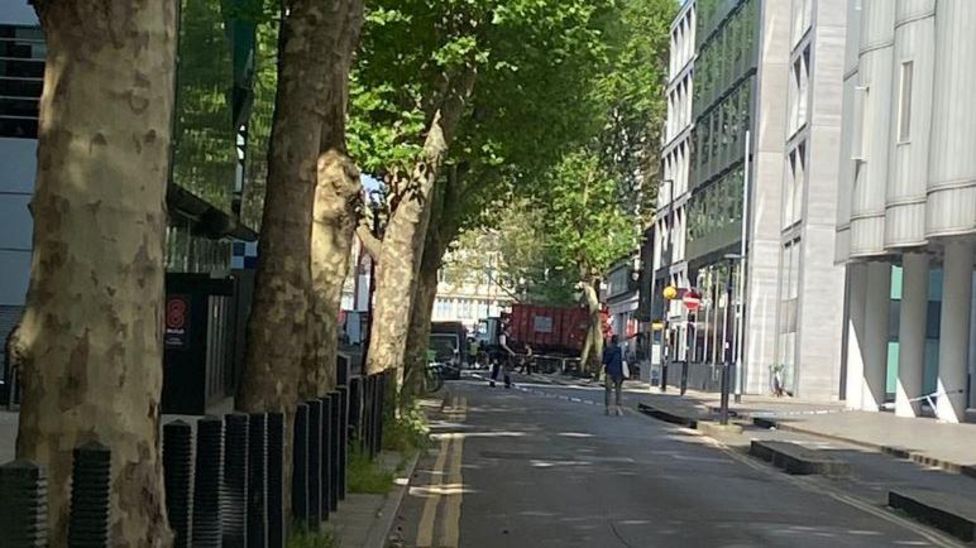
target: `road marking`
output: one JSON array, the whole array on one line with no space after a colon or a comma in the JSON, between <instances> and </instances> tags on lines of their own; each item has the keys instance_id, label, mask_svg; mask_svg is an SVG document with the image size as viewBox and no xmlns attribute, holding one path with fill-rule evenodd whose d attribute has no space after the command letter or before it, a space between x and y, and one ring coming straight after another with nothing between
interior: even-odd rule
<instances>
[{"instance_id":1,"label":"road marking","mask_svg":"<svg viewBox=\"0 0 976 548\"><path fill-rule=\"evenodd\" d=\"M779 478L803 490L830 497L840 502L891 523L912 531L937 546L955 548L966 546L940 533L935 532L909 519L898 516L857 497L849 495L833 487L819 483L815 483L814 479L787 475L779 473L747 456L741 454L718 440L702 435L702 439L708 444L725 453L731 458L756 470L768 475L774 474Z\"/></svg>"},{"instance_id":2,"label":"road marking","mask_svg":"<svg viewBox=\"0 0 976 548\"><path fill-rule=\"evenodd\" d=\"M428 548L436 545L448 548L455 548L459 546L460 517L463 487L462 469L463 447L463 433L446 433L439 436L441 443L432 473L430 485L426 488L427 496L418 527L416 546L420 548ZM454 396L450 407L444 412L452 417L452 421L460 423L466 421L467 399ZM435 529L441 529L443 542L435 543ZM446 501L444 512L438 512L442 499ZM445 469L450 456L450 465L445 482Z\"/></svg>"},{"instance_id":3,"label":"road marking","mask_svg":"<svg viewBox=\"0 0 976 548\"><path fill-rule=\"evenodd\" d=\"M457 486L456 490L447 495L446 506L444 517L444 533L442 541L439 545L448 548L457 548L459 544L461 509L463 498L463 479L462 475L463 443L464 439L463 435L454 438L448 481L451 485ZM460 420L462 421L466 418L467 400L462 397L460 404Z\"/></svg>"},{"instance_id":4,"label":"road marking","mask_svg":"<svg viewBox=\"0 0 976 548\"><path fill-rule=\"evenodd\" d=\"M444 470L452 437L446 434L441 440L441 444L430 480L430 494L425 502L418 529L417 547L432 547L435 518L441 497L439 488L443 481ZM454 395L452 407L457 408L458 397Z\"/></svg>"}]
</instances>

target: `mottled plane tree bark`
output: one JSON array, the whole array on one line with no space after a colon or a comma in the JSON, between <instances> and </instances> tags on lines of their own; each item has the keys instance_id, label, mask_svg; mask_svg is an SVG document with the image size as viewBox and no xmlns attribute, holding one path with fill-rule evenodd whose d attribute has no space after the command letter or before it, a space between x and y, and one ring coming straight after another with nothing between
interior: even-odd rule
<instances>
[{"instance_id":1,"label":"mottled plane tree bark","mask_svg":"<svg viewBox=\"0 0 976 548\"><path fill-rule=\"evenodd\" d=\"M292 413L299 394L298 388L306 339L309 302L312 219L312 207L317 178L317 162L324 119L320 102L325 94L329 40L322 30L330 21L329 3L318 0L285 0L283 7L279 53L279 68L276 104L268 155L268 171L253 304L248 324L245 366L236 403L239 409L252 412L273 411Z\"/></svg>"},{"instance_id":2,"label":"mottled plane tree bark","mask_svg":"<svg viewBox=\"0 0 976 548\"><path fill-rule=\"evenodd\" d=\"M403 380L403 369L410 319L430 215L429 203L453 138L475 84L477 71L472 67L468 67L457 76L445 77L439 99L431 117L421 155L409 173L392 172L385 179L396 204L391 208L383 239L379 242L363 225L358 228L365 247L378 258L370 346L366 368L369 373L396 370L399 386Z\"/></svg>"},{"instance_id":3,"label":"mottled plane tree bark","mask_svg":"<svg viewBox=\"0 0 976 548\"><path fill-rule=\"evenodd\" d=\"M38 167L35 193L31 206L34 217L33 256L26 308L15 344L24 382L17 446L18 457L35 461L48 468L49 541L52 546L66 545L73 448L95 439L112 449L111 530L113 546L166 546L171 538L166 520L159 444L166 220L165 195L169 169L178 12L176 0L33 0L46 40L47 54L38 133Z\"/></svg>"},{"instance_id":4,"label":"mottled plane tree bark","mask_svg":"<svg viewBox=\"0 0 976 548\"><path fill-rule=\"evenodd\" d=\"M299 393L304 398L323 394L334 385L342 291L348 273L351 246L362 207L362 190L359 171L349 153L346 140L346 121L349 96L349 77L363 23L363 0L335 0L334 9L323 32L329 39L329 58L321 61L327 62L329 69L326 79L326 91L322 98L324 116L317 169L317 181L314 198L310 264L311 286L306 347Z\"/></svg>"}]
</instances>

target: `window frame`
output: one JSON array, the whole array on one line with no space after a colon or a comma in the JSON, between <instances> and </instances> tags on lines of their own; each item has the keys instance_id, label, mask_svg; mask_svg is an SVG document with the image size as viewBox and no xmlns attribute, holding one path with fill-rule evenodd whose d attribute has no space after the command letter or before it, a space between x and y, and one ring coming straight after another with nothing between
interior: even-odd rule
<instances>
[{"instance_id":1,"label":"window frame","mask_svg":"<svg viewBox=\"0 0 976 548\"><path fill-rule=\"evenodd\" d=\"M911 142L912 116L912 104L914 93L914 59L910 58L902 60L899 66L898 110L897 127L897 144L907 144Z\"/></svg>"}]
</instances>

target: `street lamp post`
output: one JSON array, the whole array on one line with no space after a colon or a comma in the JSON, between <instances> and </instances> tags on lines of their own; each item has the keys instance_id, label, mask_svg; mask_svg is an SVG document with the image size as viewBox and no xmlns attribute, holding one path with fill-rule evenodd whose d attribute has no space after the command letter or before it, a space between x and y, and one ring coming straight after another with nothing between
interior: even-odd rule
<instances>
[{"instance_id":1,"label":"street lamp post","mask_svg":"<svg viewBox=\"0 0 976 548\"><path fill-rule=\"evenodd\" d=\"M721 388L720 421L722 425L728 424L731 371L732 365L735 359L733 355L732 340L730 334L731 312L733 292L733 270L735 263L742 257L737 254L729 254L724 257L728 260L725 294L726 292L726 301L723 332L723 363L721 373Z\"/></svg>"}]
</instances>

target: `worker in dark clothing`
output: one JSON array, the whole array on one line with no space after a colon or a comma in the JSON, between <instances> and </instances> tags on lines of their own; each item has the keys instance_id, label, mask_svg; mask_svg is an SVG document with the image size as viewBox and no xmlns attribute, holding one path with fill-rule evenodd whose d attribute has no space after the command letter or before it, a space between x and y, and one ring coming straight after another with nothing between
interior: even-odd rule
<instances>
[{"instance_id":1,"label":"worker in dark clothing","mask_svg":"<svg viewBox=\"0 0 976 548\"><path fill-rule=\"evenodd\" d=\"M509 347L509 340L510 334L508 326L503 326L501 332L498 337L498 345L499 349L496 353L493 366L494 368L491 373L490 387L494 387L496 379L501 372L504 382L506 388L511 388L510 365L516 353Z\"/></svg>"},{"instance_id":2,"label":"worker in dark clothing","mask_svg":"<svg viewBox=\"0 0 976 548\"><path fill-rule=\"evenodd\" d=\"M614 412L618 417L623 415L621 404L622 383L624 379L623 362L622 350L619 345L619 339L617 335L613 335L610 343L604 350L602 361L605 374L605 411L606 415L611 415L611 409L610 404L611 396L611 392L615 391L615 403Z\"/></svg>"}]
</instances>

